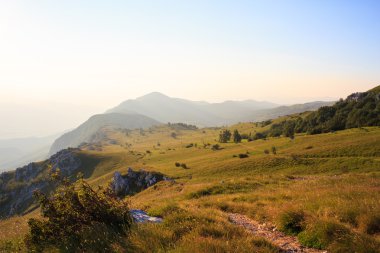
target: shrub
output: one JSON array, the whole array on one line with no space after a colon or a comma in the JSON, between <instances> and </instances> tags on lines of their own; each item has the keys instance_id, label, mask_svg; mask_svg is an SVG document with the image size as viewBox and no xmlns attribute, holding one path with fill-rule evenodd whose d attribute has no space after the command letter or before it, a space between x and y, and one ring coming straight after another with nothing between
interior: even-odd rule
<instances>
[{"instance_id":1,"label":"shrub","mask_svg":"<svg viewBox=\"0 0 380 253\"><path fill-rule=\"evenodd\" d=\"M368 217L365 221L365 232L368 234L375 234L380 233L380 216L379 214L375 214Z\"/></svg>"},{"instance_id":2,"label":"shrub","mask_svg":"<svg viewBox=\"0 0 380 253\"><path fill-rule=\"evenodd\" d=\"M186 148L190 148L194 146L194 145L195 144L191 143L187 145L186 144Z\"/></svg>"},{"instance_id":3,"label":"shrub","mask_svg":"<svg viewBox=\"0 0 380 253\"><path fill-rule=\"evenodd\" d=\"M215 144L211 146L213 147L211 148L213 151L220 150L222 149L220 145L219 144Z\"/></svg>"},{"instance_id":4,"label":"shrub","mask_svg":"<svg viewBox=\"0 0 380 253\"><path fill-rule=\"evenodd\" d=\"M182 166L181 165L181 163L177 162L175 162L175 166L178 167Z\"/></svg>"},{"instance_id":5,"label":"shrub","mask_svg":"<svg viewBox=\"0 0 380 253\"><path fill-rule=\"evenodd\" d=\"M332 222L319 221L307 227L306 231L299 233L298 238L301 244L305 246L320 249L325 249L334 241L339 238L345 237L349 235L349 230L343 226Z\"/></svg>"},{"instance_id":6,"label":"shrub","mask_svg":"<svg viewBox=\"0 0 380 253\"><path fill-rule=\"evenodd\" d=\"M275 146L272 146L271 150L274 155L277 154L277 150Z\"/></svg>"},{"instance_id":7,"label":"shrub","mask_svg":"<svg viewBox=\"0 0 380 253\"><path fill-rule=\"evenodd\" d=\"M264 139L268 136L264 133L257 133L253 136L253 140Z\"/></svg>"},{"instance_id":8,"label":"shrub","mask_svg":"<svg viewBox=\"0 0 380 253\"><path fill-rule=\"evenodd\" d=\"M99 188L98 192L91 188L88 183L81 179L76 183L71 183L67 180L62 180L50 198L37 190L34 194L38 201L44 219L30 219L28 223L30 228L30 233L25 237L25 242L29 250L33 252L39 252L45 249L55 248L66 252L87 251L94 252L111 250L112 245L122 241L122 237L128 232L132 222L128 207L125 202L119 201L110 189L105 189Z\"/></svg>"},{"instance_id":9,"label":"shrub","mask_svg":"<svg viewBox=\"0 0 380 253\"><path fill-rule=\"evenodd\" d=\"M271 152L267 149L265 149L264 152L265 154L269 154Z\"/></svg>"},{"instance_id":10,"label":"shrub","mask_svg":"<svg viewBox=\"0 0 380 253\"><path fill-rule=\"evenodd\" d=\"M286 211L279 216L279 230L280 230L287 234L292 235L296 235L301 232L304 228L304 222L305 216L303 212L301 211Z\"/></svg>"},{"instance_id":11,"label":"shrub","mask_svg":"<svg viewBox=\"0 0 380 253\"><path fill-rule=\"evenodd\" d=\"M187 165L184 163L183 162L180 166L184 169L188 169Z\"/></svg>"},{"instance_id":12,"label":"shrub","mask_svg":"<svg viewBox=\"0 0 380 253\"><path fill-rule=\"evenodd\" d=\"M27 252L25 248L25 246L22 239L18 238L17 239L9 240L0 240L0 252Z\"/></svg>"},{"instance_id":13,"label":"shrub","mask_svg":"<svg viewBox=\"0 0 380 253\"><path fill-rule=\"evenodd\" d=\"M241 158L247 158L250 156L247 154L239 154L239 156L238 154L239 158L243 159Z\"/></svg>"},{"instance_id":14,"label":"shrub","mask_svg":"<svg viewBox=\"0 0 380 253\"><path fill-rule=\"evenodd\" d=\"M247 139L248 140L249 139L251 135L250 134L242 133L241 136L242 139Z\"/></svg>"}]
</instances>

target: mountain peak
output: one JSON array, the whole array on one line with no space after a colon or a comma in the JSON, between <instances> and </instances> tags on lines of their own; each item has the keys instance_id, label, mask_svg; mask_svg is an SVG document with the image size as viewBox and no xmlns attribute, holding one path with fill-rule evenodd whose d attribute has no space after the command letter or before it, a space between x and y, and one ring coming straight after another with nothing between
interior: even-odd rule
<instances>
[{"instance_id":1,"label":"mountain peak","mask_svg":"<svg viewBox=\"0 0 380 253\"><path fill-rule=\"evenodd\" d=\"M158 92L153 92L149 93L143 96L136 98L140 100L141 99L145 99L160 98L168 98L170 97L162 93Z\"/></svg>"}]
</instances>

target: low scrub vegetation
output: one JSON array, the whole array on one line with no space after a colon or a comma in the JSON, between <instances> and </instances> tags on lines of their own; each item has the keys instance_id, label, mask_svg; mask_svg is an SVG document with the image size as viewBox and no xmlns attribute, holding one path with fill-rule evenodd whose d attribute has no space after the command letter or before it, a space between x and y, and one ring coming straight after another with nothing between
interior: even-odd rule
<instances>
[{"instance_id":1,"label":"low scrub vegetation","mask_svg":"<svg viewBox=\"0 0 380 253\"><path fill-rule=\"evenodd\" d=\"M242 159L243 158L247 158L250 156L247 154L242 153L237 156Z\"/></svg>"},{"instance_id":2,"label":"low scrub vegetation","mask_svg":"<svg viewBox=\"0 0 380 253\"><path fill-rule=\"evenodd\" d=\"M298 236L301 243L305 246L320 249L326 249L330 252L353 252L370 253L374 253L378 252L380 245L377 241L364 235L353 232L348 229L344 226L334 222L328 221L318 221L308 225L305 231L301 232Z\"/></svg>"},{"instance_id":3,"label":"low scrub vegetation","mask_svg":"<svg viewBox=\"0 0 380 253\"><path fill-rule=\"evenodd\" d=\"M291 211L286 211L282 213L279 217L278 221L279 229L287 234L292 235L296 235L301 232L304 228L305 224L305 215L303 211L302 210L298 211L294 211L290 210Z\"/></svg>"},{"instance_id":4,"label":"low scrub vegetation","mask_svg":"<svg viewBox=\"0 0 380 253\"><path fill-rule=\"evenodd\" d=\"M102 189L95 191L89 186L87 182L81 179L75 184L70 183L68 180L64 179L54 193L49 197L40 192L34 192L40 206L43 219L37 219L33 218L29 220L30 233L26 236L25 241L29 250L39 252L45 250L51 250L55 248L59 250L71 252L84 251L99 252L105 250L109 252L113 251L113 244L118 243L123 243L123 238L129 230L132 222L129 212L128 206L123 202L118 200L109 189Z\"/></svg>"}]
</instances>

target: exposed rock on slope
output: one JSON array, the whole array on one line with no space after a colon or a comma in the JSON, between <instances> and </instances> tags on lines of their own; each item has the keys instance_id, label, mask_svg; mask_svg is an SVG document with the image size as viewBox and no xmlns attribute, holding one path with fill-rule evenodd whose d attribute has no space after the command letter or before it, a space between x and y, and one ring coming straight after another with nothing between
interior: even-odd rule
<instances>
[{"instance_id":1,"label":"exposed rock on slope","mask_svg":"<svg viewBox=\"0 0 380 253\"><path fill-rule=\"evenodd\" d=\"M21 214L29 208L33 202L33 192L38 189L44 192L48 192L54 187L54 183L50 179L50 169L54 170L58 168L60 169L63 176L69 176L75 174L76 170L80 167L81 163L80 159L77 156L74 149L66 149L68 150L63 150L52 156L47 161L36 163L31 163L25 166L18 168L14 171L6 172L0 174L0 217L9 216L16 214Z\"/></svg>"},{"instance_id":2,"label":"exposed rock on slope","mask_svg":"<svg viewBox=\"0 0 380 253\"><path fill-rule=\"evenodd\" d=\"M131 214L134 221L138 223L149 223L147 222L154 223L160 223L164 220L162 218L149 216L147 213L141 210L130 210L130 214Z\"/></svg>"},{"instance_id":3,"label":"exposed rock on slope","mask_svg":"<svg viewBox=\"0 0 380 253\"><path fill-rule=\"evenodd\" d=\"M120 196L131 195L135 193L139 192L155 184L160 181L165 180L171 180L167 178L162 174L155 172L149 172L141 169L140 171L134 171L129 167L127 175L123 176L119 172L115 172L113 179L110 184L110 188L114 191L116 195Z\"/></svg>"}]
</instances>

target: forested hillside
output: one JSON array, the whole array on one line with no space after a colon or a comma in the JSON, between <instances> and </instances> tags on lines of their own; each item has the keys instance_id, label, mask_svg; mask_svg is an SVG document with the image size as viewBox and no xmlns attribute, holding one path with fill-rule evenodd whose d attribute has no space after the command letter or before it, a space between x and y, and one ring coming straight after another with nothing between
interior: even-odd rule
<instances>
[{"instance_id":1,"label":"forested hillside","mask_svg":"<svg viewBox=\"0 0 380 253\"><path fill-rule=\"evenodd\" d=\"M260 137L273 136L277 136L284 135L290 137L294 136L294 133L304 133L314 134L325 133L340 130L368 126L380 126L380 85L368 91L360 93L354 93L345 99L340 99L338 102L331 106L323 106L316 111L311 113L301 114L297 117L293 117L276 124L273 124L270 129L262 133Z\"/></svg>"}]
</instances>

